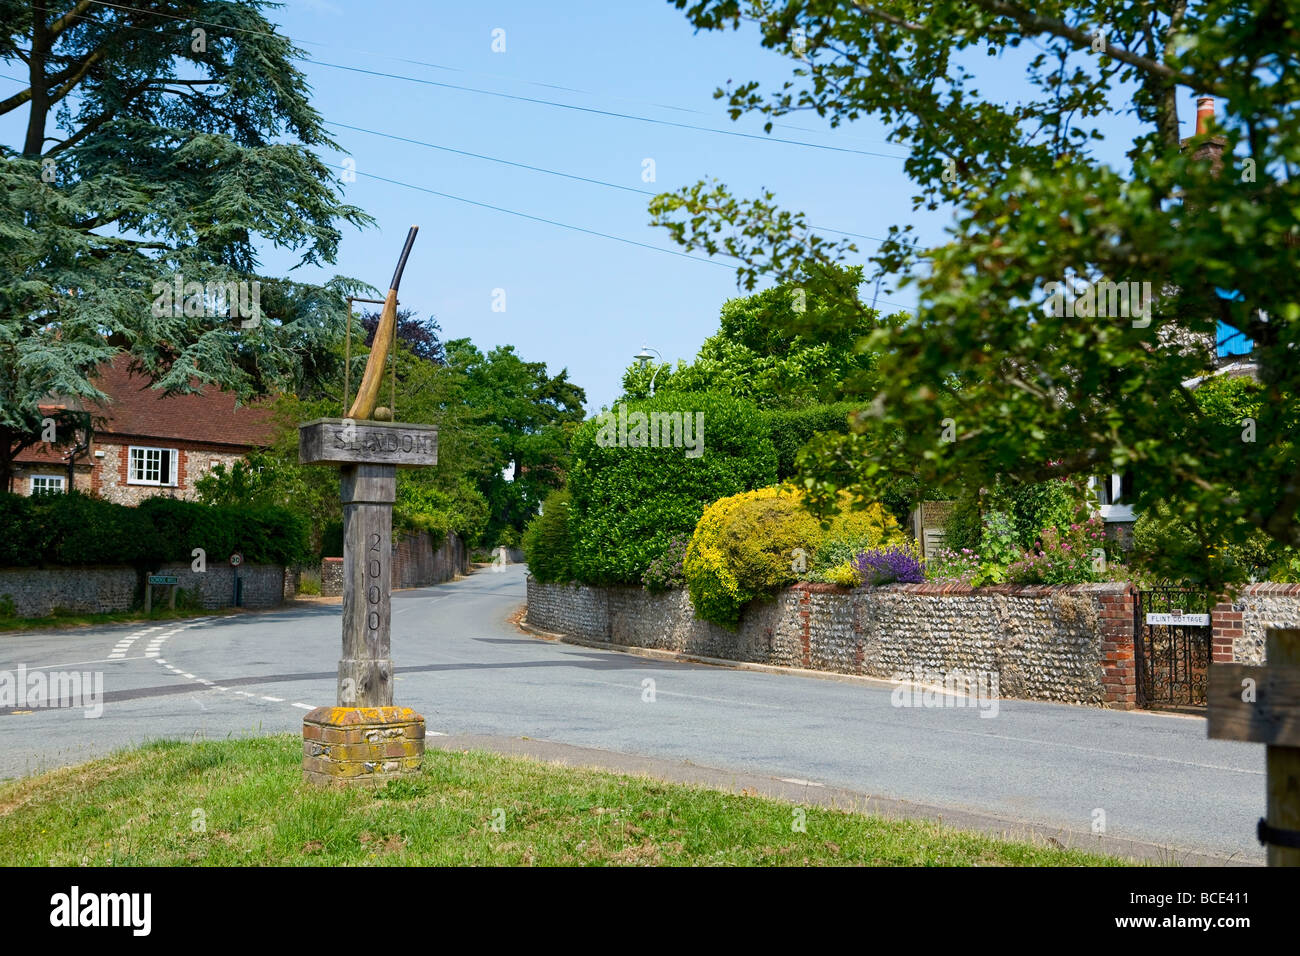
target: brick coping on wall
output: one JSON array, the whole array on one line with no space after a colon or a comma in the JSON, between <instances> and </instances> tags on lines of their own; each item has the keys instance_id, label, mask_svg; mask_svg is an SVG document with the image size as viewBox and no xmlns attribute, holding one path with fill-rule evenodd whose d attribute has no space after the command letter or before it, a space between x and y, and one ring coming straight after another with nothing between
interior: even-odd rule
<instances>
[{"instance_id":1,"label":"brick coping on wall","mask_svg":"<svg viewBox=\"0 0 1300 956\"><path fill-rule=\"evenodd\" d=\"M926 583L895 583L872 586L870 590L892 590L918 594L935 595L973 595L996 594L1035 597L1049 596L1058 593L1076 593L1089 591L1122 593L1132 589L1128 582L1107 582L1076 584L1004 584L975 587L961 584L924 582ZM859 589L834 584L818 582L798 582L790 586L790 590L804 590L816 593L841 592L847 594Z\"/></svg>"}]
</instances>

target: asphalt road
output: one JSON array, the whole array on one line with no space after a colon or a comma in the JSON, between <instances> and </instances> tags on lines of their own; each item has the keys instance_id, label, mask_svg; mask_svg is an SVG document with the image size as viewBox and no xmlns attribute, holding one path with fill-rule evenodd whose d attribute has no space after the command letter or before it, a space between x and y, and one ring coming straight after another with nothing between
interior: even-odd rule
<instances>
[{"instance_id":1,"label":"asphalt road","mask_svg":"<svg viewBox=\"0 0 1300 956\"><path fill-rule=\"evenodd\" d=\"M976 708L902 708L891 706L889 686L671 662L541 640L522 633L508 620L525 600L523 567L513 566L498 574L484 569L456 583L394 593L392 607L397 702L424 714L430 733L523 737L751 773L1087 833L1104 810L1106 834L1198 853L1262 862L1253 824L1264 811L1264 747L1206 739L1204 719L1003 700L994 719L982 718ZM300 730L303 712L333 702L340 645L340 607L318 605L230 617L61 632L0 635L0 673L19 668L103 673L103 714L88 720L82 710L0 706L0 779L79 762L156 737L207 739Z\"/></svg>"}]
</instances>

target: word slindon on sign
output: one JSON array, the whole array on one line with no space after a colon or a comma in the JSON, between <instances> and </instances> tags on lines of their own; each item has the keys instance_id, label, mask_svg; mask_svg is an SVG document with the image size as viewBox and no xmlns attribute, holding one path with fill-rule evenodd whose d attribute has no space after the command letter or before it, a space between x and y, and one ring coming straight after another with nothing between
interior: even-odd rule
<instances>
[{"instance_id":1,"label":"word slindon on sign","mask_svg":"<svg viewBox=\"0 0 1300 956\"><path fill-rule=\"evenodd\" d=\"M1185 614L1181 612L1173 613L1147 613L1145 620L1148 625L1173 625L1199 627L1209 627L1211 623L1210 614Z\"/></svg>"},{"instance_id":2,"label":"word slindon on sign","mask_svg":"<svg viewBox=\"0 0 1300 956\"><path fill-rule=\"evenodd\" d=\"M433 440L430 436L406 433L400 434L382 434L368 433L356 436L348 436L346 429L341 428L334 431L334 449L378 453L387 452L412 452L428 454L433 452Z\"/></svg>"},{"instance_id":3,"label":"word slindon on sign","mask_svg":"<svg viewBox=\"0 0 1300 956\"><path fill-rule=\"evenodd\" d=\"M324 419L300 425L300 462L305 464L324 463L360 463L391 464L399 467L430 466L437 462L437 430L435 426L341 419Z\"/></svg>"},{"instance_id":4,"label":"word slindon on sign","mask_svg":"<svg viewBox=\"0 0 1300 956\"><path fill-rule=\"evenodd\" d=\"M148 575L148 584L153 585L173 585L178 583L178 577L170 575Z\"/></svg>"}]
</instances>

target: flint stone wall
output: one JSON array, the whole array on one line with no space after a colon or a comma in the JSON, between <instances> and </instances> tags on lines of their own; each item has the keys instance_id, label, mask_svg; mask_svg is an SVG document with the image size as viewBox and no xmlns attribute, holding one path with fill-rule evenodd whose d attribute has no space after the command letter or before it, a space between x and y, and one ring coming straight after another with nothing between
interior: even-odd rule
<instances>
[{"instance_id":1,"label":"flint stone wall","mask_svg":"<svg viewBox=\"0 0 1300 956\"><path fill-rule=\"evenodd\" d=\"M654 595L640 588L545 584L528 577L528 623L545 631L622 646L652 648L697 656L893 679L903 676L934 680L948 674L978 672L997 676L1001 696L1128 708L1136 705L1132 654L1133 596L1127 585L1114 583L1064 586L1004 586L980 588L925 584L849 589L805 582L782 590L773 601L755 602L744 609L737 632L698 619L685 589Z\"/></svg>"},{"instance_id":2,"label":"flint stone wall","mask_svg":"<svg viewBox=\"0 0 1300 956\"><path fill-rule=\"evenodd\" d=\"M0 568L0 600L7 598L13 602L17 617L47 617L57 608L76 613L103 613L127 610L143 604L144 573L128 566L103 566L99 567ZM228 566L209 564L205 573L195 573L188 562L157 567L151 573L177 576L179 588L197 593L199 606L209 609L234 606L236 572L242 582L242 606L255 608L279 606L285 597L285 568L277 565L245 565L237 570ZM154 606L167 602L167 587L157 585L154 590Z\"/></svg>"},{"instance_id":3,"label":"flint stone wall","mask_svg":"<svg viewBox=\"0 0 1300 956\"><path fill-rule=\"evenodd\" d=\"M1244 587L1230 603L1220 603L1212 609L1213 660L1258 665L1266 664L1265 644L1266 633L1269 628L1300 628L1300 584L1286 583L1260 583Z\"/></svg>"},{"instance_id":4,"label":"flint stone wall","mask_svg":"<svg viewBox=\"0 0 1300 956\"><path fill-rule=\"evenodd\" d=\"M454 533L445 535L436 550L429 532L401 533L397 538L397 547L390 565L390 580L392 588L424 587L440 583L469 572L469 554L463 540ZM339 557L324 557L320 565L321 595L336 597L343 594L343 559Z\"/></svg>"}]
</instances>

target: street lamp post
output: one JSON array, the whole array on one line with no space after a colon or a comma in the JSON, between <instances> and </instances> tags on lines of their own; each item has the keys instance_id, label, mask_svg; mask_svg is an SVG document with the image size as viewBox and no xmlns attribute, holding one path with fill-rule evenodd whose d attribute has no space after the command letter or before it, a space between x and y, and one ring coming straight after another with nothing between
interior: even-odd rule
<instances>
[{"instance_id":1,"label":"street lamp post","mask_svg":"<svg viewBox=\"0 0 1300 956\"><path fill-rule=\"evenodd\" d=\"M662 355L656 350L643 345L642 350L632 357L639 362L643 368L652 358L658 358L662 363ZM654 397L654 382L659 368L657 365L652 374L650 385L650 396Z\"/></svg>"}]
</instances>

